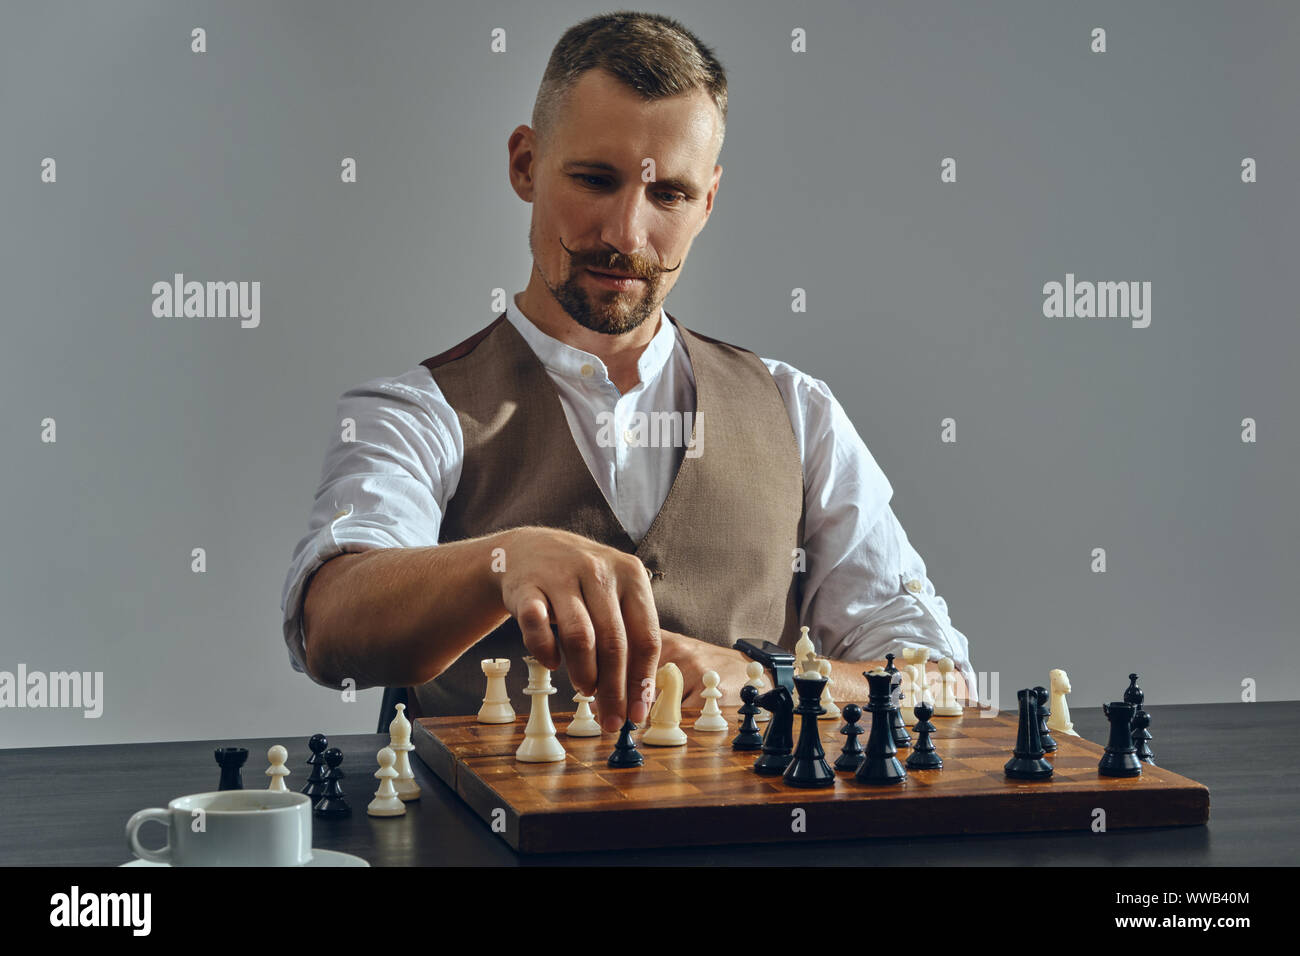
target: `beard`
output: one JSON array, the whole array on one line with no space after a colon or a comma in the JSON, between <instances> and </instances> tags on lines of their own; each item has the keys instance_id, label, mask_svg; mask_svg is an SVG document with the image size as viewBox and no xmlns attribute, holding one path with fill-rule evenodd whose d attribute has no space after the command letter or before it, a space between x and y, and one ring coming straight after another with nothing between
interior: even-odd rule
<instances>
[{"instance_id":1,"label":"beard","mask_svg":"<svg viewBox=\"0 0 1300 956\"><path fill-rule=\"evenodd\" d=\"M658 312L648 279L643 286L624 292L613 290L599 290L594 295L582 285L587 267L582 267L563 283L555 287L548 287L558 303L577 323L590 330L607 335L619 335L636 329L652 315Z\"/></svg>"},{"instance_id":2,"label":"beard","mask_svg":"<svg viewBox=\"0 0 1300 956\"><path fill-rule=\"evenodd\" d=\"M618 335L635 330L660 309L654 294L658 284L654 278L643 277L644 284L626 292L608 289L590 290L587 269L588 264L595 268L610 268L620 271L629 271L626 266L610 265L596 261L581 263L570 253L569 277L556 285L537 267L540 276L555 300L574 321L585 328L601 334ZM529 244L536 264L538 260L534 246L533 229L529 230Z\"/></svg>"}]
</instances>

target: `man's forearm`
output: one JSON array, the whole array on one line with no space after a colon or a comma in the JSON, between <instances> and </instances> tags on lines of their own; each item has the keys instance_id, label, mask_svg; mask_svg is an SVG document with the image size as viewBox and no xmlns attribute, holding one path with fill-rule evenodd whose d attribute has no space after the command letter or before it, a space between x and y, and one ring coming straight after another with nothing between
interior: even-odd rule
<instances>
[{"instance_id":1,"label":"man's forearm","mask_svg":"<svg viewBox=\"0 0 1300 956\"><path fill-rule=\"evenodd\" d=\"M869 685L862 673L878 667L883 669L887 661L883 660L875 661L854 661L832 660L832 694L837 703L850 702L865 703L869 696ZM926 682L936 696L943 686L942 675L937 666L937 659L926 663ZM974 703L969 699L961 671L954 669L954 695L958 702L964 705Z\"/></svg>"},{"instance_id":2,"label":"man's forearm","mask_svg":"<svg viewBox=\"0 0 1300 956\"><path fill-rule=\"evenodd\" d=\"M676 662L682 670L685 682L684 699L688 707L701 706L702 673L712 669L720 675L723 695L719 705L732 706L740 703L739 688L746 682L745 671L749 658L741 652L725 646L715 645L666 630L661 630L663 645L662 660ZM832 697L839 704L851 702L865 704L869 696L869 685L862 673L877 667L884 668L886 660L831 661ZM936 660L927 662L926 682L934 694L942 689L942 675ZM954 669L954 696L963 705L975 703L968 699L965 683L959 670Z\"/></svg>"},{"instance_id":3,"label":"man's forearm","mask_svg":"<svg viewBox=\"0 0 1300 956\"><path fill-rule=\"evenodd\" d=\"M416 685L439 675L467 649L508 618L492 566L492 551L509 532L424 548L379 549L340 555L325 563L310 580L302 608L307 669L317 679L333 685L352 677L358 687Z\"/></svg>"}]
</instances>

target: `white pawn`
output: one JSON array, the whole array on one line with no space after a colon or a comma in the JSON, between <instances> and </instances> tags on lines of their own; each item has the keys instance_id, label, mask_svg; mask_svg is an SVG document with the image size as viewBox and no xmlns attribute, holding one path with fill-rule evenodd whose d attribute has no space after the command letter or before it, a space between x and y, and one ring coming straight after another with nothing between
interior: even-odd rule
<instances>
[{"instance_id":1,"label":"white pawn","mask_svg":"<svg viewBox=\"0 0 1300 956\"><path fill-rule=\"evenodd\" d=\"M925 677L929 648L904 647L902 651L904 663L901 669L905 677L903 699L900 705L900 710L904 723L911 724L916 722L914 710L915 706L925 700ZM934 705L932 700L926 702Z\"/></svg>"},{"instance_id":2,"label":"white pawn","mask_svg":"<svg viewBox=\"0 0 1300 956\"><path fill-rule=\"evenodd\" d=\"M942 682L939 698L934 707L934 716L962 716L963 709L956 699L955 690L956 675L953 673L955 664L950 657L941 657L937 663L937 668L941 676Z\"/></svg>"},{"instance_id":3,"label":"white pawn","mask_svg":"<svg viewBox=\"0 0 1300 956\"><path fill-rule=\"evenodd\" d=\"M794 648L794 653L797 669L796 676L801 676L806 673L816 673L814 662L814 670L810 672L807 666L807 661L810 657L815 661L816 656L815 647L809 635L809 628L804 626L799 629L801 635Z\"/></svg>"},{"instance_id":4,"label":"white pawn","mask_svg":"<svg viewBox=\"0 0 1300 956\"><path fill-rule=\"evenodd\" d=\"M377 758L380 768L374 775L381 782L373 800L367 805L367 815L379 817L398 816L406 813L406 809L392 781L398 776L398 771L393 767L397 758L395 752L389 747L385 747L378 751Z\"/></svg>"},{"instance_id":5,"label":"white pawn","mask_svg":"<svg viewBox=\"0 0 1300 956\"><path fill-rule=\"evenodd\" d=\"M516 759L522 762L539 763L564 761L567 753L556 737L556 730L549 711L549 695L556 693L556 689L551 683L550 671L533 657L527 656L522 659L529 669L529 681L523 692L531 698L530 716L525 729L525 738L515 753Z\"/></svg>"},{"instance_id":6,"label":"white pawn","mask_svg":"<svg viewBox=\"0 0 1300 956\"><path fill-rule=\"evenodd\" d=\"M477 722L490 724L511 723L516 719L505 684L505 678L511 666L510 659L483 659L480 664L481 668L487 679L486 693L477 716Z\"/></svg>"},{"instance_id":7,"label":"white pawn","mask_svg":"<svg viewBox=\"0 0 1300 956\"><path fill-rule=\"evenodd\" d=\"M601 735L602 731L590 707L595 698L578 692L574 694L573 701L579 705L573 719L565 730L566 735L574 737L591 737Z\"/></svg>"},{"instance_id":8,"label":"white pawn","mask_svg":"<svg viewBox=\"0 0 1300 956\"><path fill-rule=\"evenodd\" d=\"M746 684L753 686L761 693L767 689L767 682L764 676L762 665L756 661L750 661L746 668L747 679ZM770 712L760 707L759 712L755 717L756 722L768 722L771 718Z\"/></svg>"},{"instance_id":9,"label":"white pawn","mask_svg":"<svg viewBox=\"0 0 1300 956\"><path fill-rule=\"evenodd\" d=\"M729 725L719 708L718 700L723 696L723 692L718 688L720 677L717 672L711 670L706 672L701 676L705 687L701 694L705 701L701 715L693 725L693 729L700 731L725 731L729 729Z\"/></svg>"},{"instance_id":10,"label":"white pawn","mask_svg":"<svg viewBox=\"0 0 1300 956\"><path fill-rule=\"evenodd\" d=\"M419 799L422 791L415 779L409 760L409 754L414 748L411 739L411 723L404 713L406 705L402 703L397 703L395 719L390 724L390 748L395 752L397 776L395 782L395 788L399 797L403 802Z\"/></svg>"},{"instance_id":11,"label":"white pawn","mask_svg":"<svg viewBox=\"0 0 1300 956\"><path fill-rule=\"evenodd\" d=\"M923 701L933 709L936 703L934 694L935 684L938 678L938 674L933 674L929 668L929 649L923 649L923 655L918 658L918 676L921 688L919 701Z\"/></svg>"},{"instance_id":12,"label":"white pawn","mask_svg":"<svg viewBox=\"0 0 1300 956\"><path fill-rule=\"evenodd\" d=\"M267 790L275 792L289 792L284 780L291 772L285 765L288 754L286 748L280 745L274 745L268 750L267 757L270 764L265 773L272 778Z\"/></svg>"},{"instance_id":13,"label":"white pawn","mask_svg":"<svg viewBox=\"0 0 1300 956\"><path fill-rule=\"evenodd\" d=\"M832 668L830 660L824 658L819 660L819 672L827 680L819 702L825 713L819 716L818 720L826 720L839 718L841 714L840 708L833 699L830 689L833 682L832 675Z\"/></svg>"}]
</instances>

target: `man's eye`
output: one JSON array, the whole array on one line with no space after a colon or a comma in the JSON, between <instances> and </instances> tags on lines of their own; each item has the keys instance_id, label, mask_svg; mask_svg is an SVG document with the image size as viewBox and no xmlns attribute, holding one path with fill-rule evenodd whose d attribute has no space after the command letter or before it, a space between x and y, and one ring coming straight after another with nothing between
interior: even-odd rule
<instances>
[{"instance_id":1,"label":"man's eye","mask_svg":"<svg viewBox=\"0 0 1300 956\"><path fill-rule=\"evenodd\" d=\"M572 174L572 178L577 179L594 188L605 184L605 177L592 174ZM672 191L660 191L658 195L665 198L666 205L679 205L686 201L687 197L683 193Z\"/></svg>"}]
</instances>

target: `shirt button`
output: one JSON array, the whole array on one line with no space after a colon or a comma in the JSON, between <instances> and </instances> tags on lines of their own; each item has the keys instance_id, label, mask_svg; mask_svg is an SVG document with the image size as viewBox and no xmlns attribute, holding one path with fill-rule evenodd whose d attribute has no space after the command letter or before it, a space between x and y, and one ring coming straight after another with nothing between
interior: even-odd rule
<instances>
[{"instance_id":1,"label":"shirt button","mask_svg":"<svg viewBox=\"0 0 1300 956\"><path fill-rule=\"evenodd\" d=\"M333 516L333 520L336 520L346 516L349 512L349 509L345 508L340 510Z\"/></svg>"},{"instance_id":2,"label":"shirt button","mask_svg":"<svg viewBox=\"0 0 1300 956\"><path fill-rule=\"evenodd\" d=\"M583 364L580 369L580 373L583 377L590 378L594 373L594 367L590 364Z\"/></svg>"},{"instance_id":3,"label":"shirt button","mask_svg":"<svg viewBox=\"0 0 1300 956\"><path fill-rule=\"evenodd\" d=\"M916 579L907 581L906 586L908 590L914 593L920 592L923 587L920 581Z\"/></svg>"},{"instance_id":4,"label":"shirt button","mask_svg":"<svg viewBox=\"0 0 1300 956\"><path fill-rule=\"evenodd\" d=\"M629 444L629 445L634 443L636 439L635 433L631 429L624 431L623 435L625 442Z\"/></svg>"}]
</instances>

